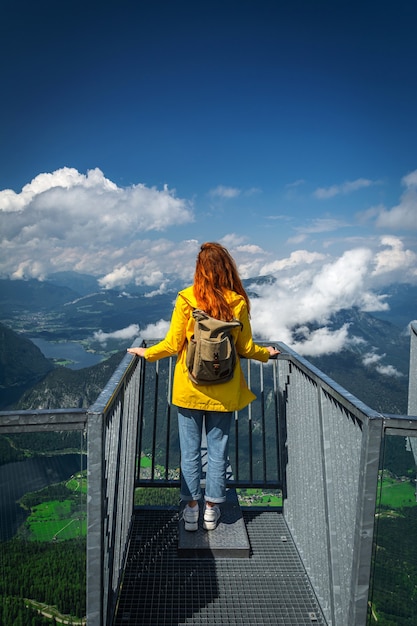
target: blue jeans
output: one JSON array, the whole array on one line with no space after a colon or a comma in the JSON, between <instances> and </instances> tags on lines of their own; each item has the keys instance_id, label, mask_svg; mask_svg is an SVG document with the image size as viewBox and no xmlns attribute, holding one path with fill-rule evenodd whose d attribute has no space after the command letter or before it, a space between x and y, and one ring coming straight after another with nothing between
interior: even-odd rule
<instances>
[{"instance_id":1,"label":"blue jeans","mask_svg":"<svg viewBox=\"0 0 417 626\"><path fill-rule=\"evenodd\" d=\"M226 501L226 468L227 464L229 435L232 412L225 412L207 411L178 407L178 421L181 456L181 500L186 501L197 500L201 499L201 477L202 473L201 458L202 429L204 418L207 440L207 462L205 500L209 502L220 503Z\"/></svg>"}]
</instances>

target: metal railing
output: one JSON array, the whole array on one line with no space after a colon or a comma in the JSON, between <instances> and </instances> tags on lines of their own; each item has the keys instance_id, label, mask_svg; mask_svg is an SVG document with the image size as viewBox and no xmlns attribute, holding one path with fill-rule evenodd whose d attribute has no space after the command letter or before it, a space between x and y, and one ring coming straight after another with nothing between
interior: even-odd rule
<instances>
[{"instance_id":1,"label":"metal railing","mask_svg":"<svg viewBox=\"0 0 417 626\"><path fill-rule=\"evenodd\" d=\"M357 625L366 623L367 605L367 590L369 582L372 548L372 534L378 473L379 450L381 443L383 418L358 401L301 358L290 352L288 361L280 362L281 393L285 406L287 460L283 508L285 517L321 605L324 614L329 624Z\"/></svg>"},{"instance_id":2,"label":"metal railing","mask_svg":"<svg viewBox=\"0 0 417 626\"><path fill-rule=\"evenodd\" d=\"M249 360L242 360L242 368L251 387L257 395L256 400L244 410L235 413L230 440L230 461L233 474L228 476L228 484L236 488L248 488L283 489L280 447L282 449L282 426L279 419L278 377L277 360L273 359L267 365ZM142 362L144 388L147 392L142 395L139 409L138 444L138 457L136 483L136 487L178 487L180 465L177 420L177 408L171 404L171 391L175 359L171 357L152 363Z\"/></svg>"},{"instance_id":3,"label":"metal railing","mask_svg":"<svg viewBox=\"0 0 417 626\"><path fill-rule=\"evenodd\" d=\"M410 436L415 443L417 435L417 417L410 415L391 415L379 413L368 407L287 347L288 359L279 361L279 383L286 428L286 467L284 481L285 488L283 512L329 625L356 626L367 623L369 590L371 574L378 481L380 476L382 443L387 435ZM417 325L411 324L411 339L410 373L417 372ZM417 413L415 401L417 383L414 375L410 375L409 412Z\"/></svg>"},{"instance_id":4,"label":"metal railing","mask_svg":"<svg viewBox=\"0 0 417 626\"><path fill-rule=\"evenodd\" d=\"M142 382L143 370L143 361L133 361L130 356L126 356L95 404L88 410L88 495L87 508L88 520L87 543L87 623L97 625L110 624L116 608L117 596L123 570L123 565L127 550L132 520L138 421L138 409L141 405L144 387Z\"/></svg>"},{"instance_id":5,"label":"metal railing","mask_svg":"<svg viewBox=\"0 0 417 626\"><path fill-rule=\"evenodd\" d=\"M258 398L248 409L236 415L231 460L233 475L230 484L236 486L259 486L283 489L283 512L328 623L337 626L364 626L367 622L367 607L372 558L373 531L381 444L387 431L407 436L417 437L417 417L377 414L286 346L278 343L283 353L278 360L262 365L248 361L246 375ZM89 410L0 412L0 432L85 430L87 439L88 473L87 517L87 617L89 625L111 624L128 545L134 506L134 486L177 486L179 481L175 410L170 403L172 361L168 359L152 365L127 354L97 401ZM412 325L410 367L416 367L417 325ZM414 377L410 376L410 406L415 409L416 391ZM144 473L141 461L146 455L148 462Z\"/></svg>"}]
</instances>

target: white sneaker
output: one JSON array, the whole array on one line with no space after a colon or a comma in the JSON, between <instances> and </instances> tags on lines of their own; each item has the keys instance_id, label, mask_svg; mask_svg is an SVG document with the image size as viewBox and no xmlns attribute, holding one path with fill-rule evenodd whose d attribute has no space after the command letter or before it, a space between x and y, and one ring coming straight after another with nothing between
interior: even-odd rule
<instances>
[{"instance_id":1,"label":"white sneaker","mask_svg":"<svg viewBox=\"0 0 417 626\"><path fill-rule=\"evenodd\" d=\"M216 527L221 514L219 508L216 504L215 506L211 507L206 506L204 513L203 528L206 530L214 530Z\"/></svg>"},{"instance_id":2,"label":"white sneaker","mask_svg":"<svg viewBox=\"0 0 417 626\"><path fill-rule=\"evenodd\" d=\"M195 531L198 529L199 509L198 504L191 508L187 503L183 511L183 517L185 529L187 531Z\"/></svg>"}]
</instances>

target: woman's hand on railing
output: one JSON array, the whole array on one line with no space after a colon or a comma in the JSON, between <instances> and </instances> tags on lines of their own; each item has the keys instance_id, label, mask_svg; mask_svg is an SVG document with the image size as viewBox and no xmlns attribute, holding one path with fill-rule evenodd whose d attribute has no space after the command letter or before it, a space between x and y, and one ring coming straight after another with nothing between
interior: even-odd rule
<instances>
[{"instance_id":1,"label":"woman's hand on railing","mask_svg":"<svg viewBox=\"0 0 417 626\"><path fill-rule=\"evenodd\" d=\"M142 357L146 356L145 355L146 348L142 347L131 347L133 348L128 348L127 351L128 353L136 355Z\"/></svg>"},{"instance_id":2,"label":"woman's hand on railing","mask_svg":"<svg viewBox=\"0 0 417 626\"><path fill-rule=\"evenodd\" d=\"M269 359L270 358L273 358L277 356L280 352L279 350L272 346L267 346L267 349L270 355Z\"/></svg>"}]
</instances>

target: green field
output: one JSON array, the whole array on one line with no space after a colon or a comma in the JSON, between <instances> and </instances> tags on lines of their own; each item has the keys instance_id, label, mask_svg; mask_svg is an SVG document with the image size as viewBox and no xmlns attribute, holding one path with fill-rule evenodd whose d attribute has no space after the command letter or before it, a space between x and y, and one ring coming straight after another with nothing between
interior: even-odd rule
<instances>
[{"instance_id":1,"label":"green field","mask_svg":"<svg viewBox=\"0 0 417 626\"><path fill-rule=\"evenodd\" d=\"M80 492L87 495L87 479L84 473L72 478L66 482L66 487L72 491L76 492Z\"/></svg>"},{"instance_id":2,"label":"green field","mask_svg":"<svg viewBox=\"0 0 417 626\"><path fill-rule=\"evenodd\" d=\"M61 541L86 535L86 512L74 511L74 503L70 500L59 501L55 500L42 503L33 508L25 524L26 529L30 531L30 540L46 542L55 541Z\"/></svg>"},{"instance_id":3,"label":"green field","mask_svg":"<svg viewBox=\"0 0 417 626\"><path fill-rule=\"evenodd\" d=\"M143 468L151 467L152 463L152 459L146 456L142 456L140 462L140 466Z\"/></svg>"},{"instance_id":4,"label":"green field","mask_svg":"<svg viewBox=\"0 0 417 626\"><path fill-rule=\"evenodd\" d=\"M238 489L237 492L239 501L242 506L259 506L282 507L282 496L280 492L257 489Z\"/></svg>"},{"instance_id":5,"label":"green field","mask_svg":"<svg viewBox=\"0 0 417 626\"><path fill-rule=\"evenodd\" d=\"M87 530L85 498L87 491L87 481L86 472L80 472L64 483L57 484L36 492L26 494L21 501L22 506L30 511L28 516L20 532L21 536L31 541L48 542L62 541L85 537Z\"/></svg>"},{"instance_id":6,"label":"green field","mask_svg":"<svg viewBox=\"0 0 417 626\"><path fill-rule=\"evenodd\" d=\"M417 505L415 492L416 487L407 480L401 480L395 479L388 475L384 474L382 481L380 499L379 504L390 509L399 509L405 507L412 507Z\"/></svg>"}]
</instances>

